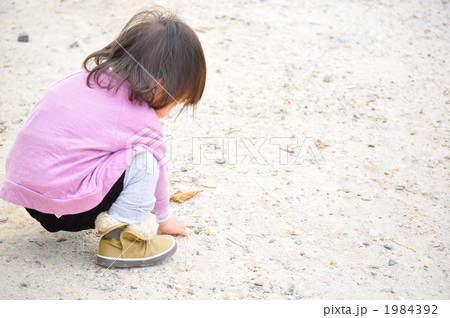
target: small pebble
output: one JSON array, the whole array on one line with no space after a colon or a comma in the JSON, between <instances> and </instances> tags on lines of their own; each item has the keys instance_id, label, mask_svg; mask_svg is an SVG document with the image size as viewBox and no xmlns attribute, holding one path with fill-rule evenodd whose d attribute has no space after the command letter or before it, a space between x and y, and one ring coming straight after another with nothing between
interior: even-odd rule
<instances>
[{"instance_id":1,"label":"small pebble","mask_svg":"<svg viewBox=\"0 0 450 318\"><path fill-rule=\"evenodd\" d=\"M186 168L182 167L181 170L181 172L185 172L188 170Z\"/></svg>"},{"instance_id":2,"label":"small pebble","mask_svg":"<svg viewBox=\"0 0 450 318\"><path fill-rule=\"evenodd\" d=\"M393 259L389 259L388 265L391 266L398 264L398 262L397 261Z\"/></svg>"},{"instance_id":3,"label":"small pebble","mask_svg":"<svg viewBox=\"0 0 450 318\"><path fill-rule=\"evenodd\" d=\"M8 218L9 217L0 217L0 222L6 222Z\"/></svg>"},{"instance_id":4,"label":"small pebble","mask_svg":"<svg viewBox=\"0 0 450 318\"><path fill-rule=\"evenodd\" d=\"M197 182L198 180L198 178L197 177L193 177L191 178L192 182Z\"/></svg>"},{"instance_id":5,"label":"small pebble","mask_svg":"<svg viewBox=\"0 0 450 318\"><path fill-rule=\"evenodd\" d=\"M3 240L0 240L0 244L4 243L3 242Z\"/></svg>"},{"instance_id":6,"label":"small pebble","mask_svg":"<svg viewBox=\"0 0 450 318\"><path fill-rule=\"evenodd\" d=\"M217 159L216 162L218 164L225 164L226 162L226 160L224 159Z\"/></svg>"},{"instance_id":7,"label":"small pebble","mask_svg":"<svg viewBox=\"0 0 450 318\"><path fill-rule=\"evenodd\" d=\"M259 281L254 282L254 285L257 286L263 286L264 285L263 282Z\"/></svg>"},{"instance_id":8,"label":"small pebble","mask_svg":"<svg viewBox=\"0 0 450 318\"><path fill-rule=\"evenodd\" d=\"M371 198L367 196L363 196L362 195L361 200L366 201L371 201Z\"/></svg>"},{"instance_id":9,"label":"small pebble","mask_svg":"<svg viewBox=\"0 0 450 318\"><path fill-rule=\"evenodd\" d=\"M392 248L390 244L385 244L383 247L389 250L393 249Z\"/></svg>"},{"instance_id":10,"label":"small pebble","mask_svg":"<svg viewBox=\"0 0 450 318\"><path fill-rule=\"evenodd\" d=\"M130 288L133 289L137 289L137 287L133 285L131 285Z\"/></svg>"},{"instance_id":11,"label":"small pebble","mask_svg":"<svg viewBox=\"0 0 450 318\"><path fill-rule=\"evenodd\" d=\"M328 75L325 75L323 79L324 82L328 83L333 81L332 77Z\"/></svg>"},{"instance_id":12,"label":"small pebble","mask_svg":"<svg viewBox=\"0 0 450 318\"><path fill-rule=\"evenodd\" d=\"M278 201L275 202L271 205L274 206L279 207L280 206L280 202Z\"/></svg>"},{"instance_id":13,"label":"small pebble","mask_svg":"<svg viewBox=\"0 0 450 318\"><path fill-rule=\"evenodd\" d=\"M391 289L381 289L380 291L382 292L396 294L394 293L396 292Z\"/></svg>"},{"instance_id":14,"label":"small pebble","mask_svg":"<svg viewBox=\"0 0 450 318\"><path fill-rule=\"evenodd\" d=\"M201 232L197 229L195 230L194 231L195 234L199 234Z\"/></svg>"},{"instance_id":15,"label":"small pebble","mask_svg":"<svg viewBox=\"0 0 450 318\"><path fill-rule=\"evenodd\" d=\"M370 267L373 269L379 269L379 266L373 265Z\"/></svg>"},{"instance_id":16,"label":"small pebble","mask_svg":"<svg viewBox=\"0 0 450 318\"><path fill-rule=\"evenodd\" d=\"M295 286L294 284L290 284L290 287L289 285L288 291L285 292L285 295L293 295L295 292Z\"/></svg>"},{"instance_id":17,"label":"small pebble","mask_svg":"<svg viewBox=\"0 0 450 318\"><path fill-rule=\"evenodd\" d=\"M272 239L268 241L270 242L268 243L273 243L277 240L274 239Z\"/></svg>"},{"instance_id":18,"label":"small pebble","mask_svg":"<svg viewBox=\"0 0 450 318\"><path fill-rule=\"evenodd\" d=\"M76 41L69 45L70 48L75 48L79 47L79 43Z\"/></svg>"},{"instance_id":19,"label":"small pebble","mask_svg":"<svg viewBox=\"0 0 450 318\"><path fill-rule=\"evenodd\" d=\"M29 287L29 283L25 281L23 282L21 282L20 285L22 287Z\"/></svg>"},{"instance_id":20,"label":"small pebble","mask_svg":"<svg viewBox=\"0 0 450 318\"><path fill-rule=\"evenodd\" d=\"M405 186L403 185L396 185L396 190L399 190L400 191L405 189Z\"/></svg>"},{"instance_id":21,"label":"small pebble","mask_svg":"<svg viewBox=\"0 0 450 318\"><path fill-rule=\"evenodd\" d=\"M301 240L297 240L296 242L295 240L295 244L300 245L302 244L302 241Z\"/></svg>"},{"instance_id":22,"label":"small pebble","mask_svg":"<svg viewBox=\"0 0 450 318\"><path fill-rule=\"evenodd\" d=\"M26 33L21 33L20 35L19 33L18 40L20 42L29 42L29 35Z\"/></svg>"}]
</instances>

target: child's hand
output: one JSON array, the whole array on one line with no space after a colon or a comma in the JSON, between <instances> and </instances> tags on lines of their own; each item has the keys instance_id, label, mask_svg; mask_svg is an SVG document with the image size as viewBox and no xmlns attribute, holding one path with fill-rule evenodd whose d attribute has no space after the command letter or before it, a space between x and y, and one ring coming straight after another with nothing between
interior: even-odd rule
<instances>
[{"instance_id":1,"label":"child's hand","mask_svg":"<svg viewBox=\"0 0 450 318\"><path fill-rule=\"evenodd\" d=\"M186 230L186 226L184 220L180 219L176 216L175 215L171 215L168 220L159 224L159 231L160 231L167 234L179 234L184 236L188 236L188 234Z\"/></svg>"}]
</instances>

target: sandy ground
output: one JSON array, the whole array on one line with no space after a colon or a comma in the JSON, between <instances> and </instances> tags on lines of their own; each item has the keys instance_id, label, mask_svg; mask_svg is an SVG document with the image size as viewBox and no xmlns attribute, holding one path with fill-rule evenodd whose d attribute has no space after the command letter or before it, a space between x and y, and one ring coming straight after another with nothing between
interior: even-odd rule
<instances>
[{"instance_id":1,"label":"sandy ground","mask_svg":"<svg viewBox=\"0 0 450 318\"><path fill-rule=\"evenodd\" d=\"M94 231L75 233L47 233L19 207L0 200L0 299L448 299L450 295L449 228L448 205L449 122L449 4L445 1L377 1L361 0L319 1L161 1L161 5L176 11L196 30L203 44L208 64L207 88L195 117L168 118L162 123L170 150L171 191L205 190L183 204L172 203L171 211L187 221L190 237L177 237L178 250L174 257L158 266L137 269L105 270L94 263L99 238ZM5 159L19 129L34 105L52 83L79 69L85 56L109 42L131 16L143 5L142 1L96 1L2 1L0 5L0 90L0 181L4 175ZM28 43L17 42L17 36L26 31L31 39Z\"/></svg>"}]
</instances>

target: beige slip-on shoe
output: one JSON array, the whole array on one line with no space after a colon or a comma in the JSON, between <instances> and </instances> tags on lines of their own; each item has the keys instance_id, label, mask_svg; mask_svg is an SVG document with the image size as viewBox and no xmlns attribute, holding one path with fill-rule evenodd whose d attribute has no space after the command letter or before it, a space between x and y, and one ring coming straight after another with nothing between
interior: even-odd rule
<instances>
[{"instance_id":1,"label":"beige slip-on shoe","mask_svg":"<svg viewBox=\"0 0 450 318\"><path fill-rule=\"evenodd\" d=\"M151 235L157 231L154 228L156 223L149 220L136 225L127 226L127 223L122 223L114 219L105 212L106 216L102 213L96 221L96 226L100 234L104 235L100 241L97 257L97 264L107 267L135 267L150 266L159 263L173 255L176 250L176 241L171 235ZM101 224L107 224L106 229Z\"/></svg>"}]
</instances>

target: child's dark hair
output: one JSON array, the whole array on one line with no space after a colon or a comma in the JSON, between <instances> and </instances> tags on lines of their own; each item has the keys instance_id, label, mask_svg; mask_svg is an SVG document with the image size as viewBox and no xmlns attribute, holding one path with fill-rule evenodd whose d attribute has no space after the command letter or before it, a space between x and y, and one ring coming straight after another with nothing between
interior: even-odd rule
<instances>
[{"instance_id":1,"label":"child's dark hair","mask_svg":"<svg viewBox=\"0 0 450 318\"><path fill-rule=\"evenodd\" d=\"M100 86L109 89L114 87L118 89L126 80L130 83L130 90L129 99L147 102L149 106L155 109L162 109L175 101L179 103L184 103L183 110L190 106L195 106L201 98L204 90L206 75L206 65L203 50L200 42L194 31L176 16L158 8L150 10L141 11L132 17L122 30L116 39L102 49L90 54L83 63L83 68L89 71L87 85L91 87L91 78ZM120 80L116 82L111 81L106 87L101 85L100 75L109 70L120 76ZM92 61L96 64L91 68L87 65ZM157 90L162 86L164 90ZM157 91L161 92L156 96Z\"/></svg>"}]
</instances>

